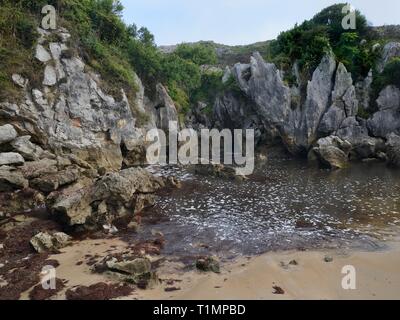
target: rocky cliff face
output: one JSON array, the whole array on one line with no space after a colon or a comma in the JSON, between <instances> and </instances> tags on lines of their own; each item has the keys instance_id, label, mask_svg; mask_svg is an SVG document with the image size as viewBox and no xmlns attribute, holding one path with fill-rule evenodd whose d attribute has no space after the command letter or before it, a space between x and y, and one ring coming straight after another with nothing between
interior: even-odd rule
<instances>
[{"instance_id":1,"label":"rocky cliff face","mask_svg":"<svg viewBox=\"0 0 400 320\"><path fill-rule=\"evenodd\" d=\"M43 63L44 75L41 88L32 88L29 84L29 79L24 79L19 75L12 76L15 82L24 92L24 97L22 103L1 102L0 107L0 124L12 124L21 135L30 135L33 141L56 154L73 154L97 167L103 167L107 169L120 169L123 161L123 154L121 149L126 152L137 150L139 146L143 144L143 128L153 127L157 125L163 127L168 120L177 120L177 114L174 104L161 84L157 85L157 101L151 101L144 96L144 88L139 78L136 79L136 94L131 105L122 89L118 99L106 94L102 89L102 81L101 76L91 71L79 56L71 56L67 43L70 36L67 30L61 29L51 33L40 29L41 38L36 48L36 58ZM149 120L145 126L138 128L137 123L138 112L147 113ZM49 43L48 39L56 35L62 41Z\"/></svg>"},{"instance_id":2,"label":"rocky cliff face","mask_svg":"<svg viewBox=\"0 0 400 320\"><path fill-rule=\"evenodd\" d=\"M50 32L39 29L40 37L36 49L35 56L43 65L43 78L41 87L34 87L29 80L17 74L12 75L13 80L23 93L19 102L5 101L0 102L0 213L5 214L13 214L30 210L46 205L54 215L70 226L82 226L94 228L104 225L112 224L114 220L124 217L132 217L154 201L151 194L165 184L161 181L140 168L121 169L143 163L145 154L144 134L146 129L158 126L163 128L168 126L168 121L178 119L175 106L162 84L157 84L155 101L146 98L141 80L136 76L136 94L129 102L123 90L117 98L106 94L103 89L101 76L90 70L80 56L72 54L67 44L70 36L66 28ZM138 116L142 112L148 116L147 123L138 127ZM60 39L56 43L51 39Z\"/></svg>"},{"instance_id":3,"label":"rocky cliff face","mask_svg":"<svg viewBox=\"0 0 400 320\"><path fill-rule=\"evenodd\" d=\"M225 80L233 75L240 89L242 94L235 94L229 91L217 99L214 105L214 120L217 126L221 127L252 128L256 129L256 136L261 140L280 140L291 153L307 155L311 151L318 151L318 139L330 136L350 144L350 149L346 145L345 156L340 158L347 161L349 157L361 159L370 158L384 158L385 142L390 133L399 134L400 126L400 89L394 86L389 86L383 89L377 101L378 109L367 121L358 117L359 108L370 110L371 85L373 80L372 72L362 82L354 83L351 75L342 63L337 63L336 59L332 53L325 55L320 64L314 72L306 88L305 97L302 97L298 76L295 67L293 74L298 80L298 84L291 87L282 80L282 73L272 64L265 62L259 54L255 53L251 59L250 64L237 64L226 72ZM400 44L390 43L383 48L383 55L378 64L382 70L391 59L400 55L396 48Z\"/></svg>"}]
</instances>

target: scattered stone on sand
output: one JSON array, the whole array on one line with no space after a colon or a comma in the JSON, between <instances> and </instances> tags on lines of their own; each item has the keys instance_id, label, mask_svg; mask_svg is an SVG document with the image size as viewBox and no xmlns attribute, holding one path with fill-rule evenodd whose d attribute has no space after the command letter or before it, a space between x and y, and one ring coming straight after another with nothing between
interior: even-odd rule
<instances>
[{"instance_id":1,"label":"scattered stone on sand","mask_svg":"<svg viewBox=\"0 0 400 320\"><path fill-rule=\"evenodd\" d=\"M111 260L106 262L106 265L109 270L115 273L119 274L122 280L129 283L135 284L141 289L146 289L153 286L159 281L158 277L156 273L152 271L152 266L150 260L147 258L137 258L129 260L118 261L114 258Z\"/></svg>"},{"instance_id":2,"label":"scattered stone on sand","mask_svg":"<svg viewBox=\"0 0 400 320\"><path fill-rule=\"evenodd\" d=\"M324 260L326 263L330 263L333 262L333 257L329 256L325 256L324 259Z\"/></svg>"},{"instance_id":3,"label":"scattered stone on sand","mask_svg":"<svg viewBox=\"0 0 400 320\"><path fill-rule=\"evenodd\" d=\"M166 292L172 292L181 290L181 288L175 287L168 287L163 290Z\"/></svg>"},{"instance_id":4,"label":"scattered stone on sand","mask_svg":"<svg viewBox=\"0 0 400 320\"><path fill-rule=\"evenodd\" d=\"M196 264L196 268L201 271L205 272L209 272L220 273L220 264L217 258L215 257L201 257L197 259Z\"/></svg>"},{"instance_id":5,"label":"scattered stone on sand","mask_svg":"<svg viewBox=\"0 0 400 320\"><path fill-rule=\"evenodd\" d=\"M58 232L59 233L50 234L46 232L40 232L33 237L30 241L31 244L36 251L36 252L40 253L56 251L65 247L71 242L72 238L64 233Z\"/></svg>"},{"instance_id":6,"label":"scattered stone on sand","mask_svg":"<svg viewBox=\"0 0 400 320\"><path fill-rule=\"evenodd\" d=\"M273 294L278 295L284 295L285 293L285 292L281 287L277 286L273 286L274 291Z\"/></svg>"},{"instance_id":7,"label":"scattered stone on sand","mask_svg":"<svg viewBox=\"0 0 400 320\"><path fill-rule=\"evenodd\" d=\"M289 262L289 265L296 266L298 265L298 262L295 260L293 260Z\"/></svg>"},{"instance_id":8,"label":"scattered stone on sand","mask_svg":"<svg viewBox=\"0 0 400 320\"><path fill-rule=\"evenodd\" d=\"M79 286L72 289L67 290L66 295L66 300L109 300L121 297L125 297L130 295L134 290L132 287L127 284L116 284L98 283L87 287L85 286Z\"/></svg>"}]
</instances>

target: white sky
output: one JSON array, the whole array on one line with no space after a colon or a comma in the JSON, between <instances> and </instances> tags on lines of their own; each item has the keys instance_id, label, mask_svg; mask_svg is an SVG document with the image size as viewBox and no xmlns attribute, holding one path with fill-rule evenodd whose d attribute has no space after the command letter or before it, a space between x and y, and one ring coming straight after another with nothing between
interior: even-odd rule
<instances>
[{"instance_id":1,"label":"white sky","mask_svg":"<svg viewBox=\"0 0 400 320\"><path fill-rule=\"evenodd\" d=\"M166 45L184 42L193 42L201 40L212 40L216 42L231 45L247 44L276 38L279 33L293 27L296 22L300 23L311 18L322 9L332 4L347 1L329 0L185 0L121 0L125 8L124 19L128 24L133 22L140 26L146 26L155 36L158 45ZM348 2L362 12L373 25L400 24L400 0L353 0Z\"/></svg>"}]
</instances>

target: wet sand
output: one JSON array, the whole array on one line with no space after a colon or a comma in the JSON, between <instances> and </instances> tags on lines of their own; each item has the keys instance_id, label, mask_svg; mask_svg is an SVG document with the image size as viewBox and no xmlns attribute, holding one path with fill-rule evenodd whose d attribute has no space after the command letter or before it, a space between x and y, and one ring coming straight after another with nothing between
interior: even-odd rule
<instances>
[{"instance_id":1,"label":"wet sand","mask_svg":"<svg viewBox=\"0 0 400 320\"><path fill-rule=\"evenodd\" d=\"M189 279L179 285L183 289L172 294L164 292L161 288L141 293L141 298L150 299L238 299L242 300L255 299L316 299L320 300L329 299L400 299L400 245L394 243L388 250L380 252L295 252L269 253L249 260L243 259L232 264L224 266L221 275L209 274L205 275L197 272L192 272L190 277L186 275ZM346 276L342 272L342 268L347 265L353 265L356 269L356 290L343 290L342 285L342 279ZM274 294L274 286L281 288L286 292L281 295ZM327 255L333 258L333 262L324 262ZM288 265L291 260L297 261L298 265Z\"/></svg>"},{"instance_id":2,"label":"wet sand","mask_svg":"<svg viewBox=\"0 0 400 320\"><path fill-rule=\"evenodd\" d=\"M242 258L230 263L221 263L221 274L207 273L185 269L185 265L172 257L151 256L152 261L166 261L161 263L157 270L159 277L164 280L152 289L144 290L137 290L131 295L122 299L181 299L185 300L196 299L208 300L223 299L376 299L400 299L400 243L389 244L387 250L375 252L335 251L304 251L274 252L251 258ZM101 274L92 273L88 264L79 262L88 260L88 255L95 256L103 256L110 252L117 252L126 249L126 245L123 241L115 240L92 240L79 242L70 247L63 249L62 253L51 257L61 263L57 270L57 278L67 280L67 287L52 299L65 299L65 290L77 285L89 285L101 282L112 282ZM347 265L353 265L356 269L356 290L343 290L342 285L342 268ZM282 288L285 294L274 294L274 286ZM177 288L181 290L166 292L165 288ZM327 256L334 259L330 262L324 261ZM289 264L294 259L298 265ZM27 299L28 292L22 296Z\"/></svg>"}]
</instances>

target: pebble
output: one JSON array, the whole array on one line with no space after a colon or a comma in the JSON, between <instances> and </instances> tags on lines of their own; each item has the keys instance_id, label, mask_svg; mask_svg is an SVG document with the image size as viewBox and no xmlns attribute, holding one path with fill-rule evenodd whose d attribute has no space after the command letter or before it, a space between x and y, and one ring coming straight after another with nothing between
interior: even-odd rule
<instances>
[{"instance_id":1,"label":"pebble","mask_svg":"<svg viewBox=\"0 0 400 320\"><path fill-rule=\"evenodd\" d=\"M333 262L333 258L330 256L325 256L324 261L328 263Z\"/></svg>"}]
</instances>

